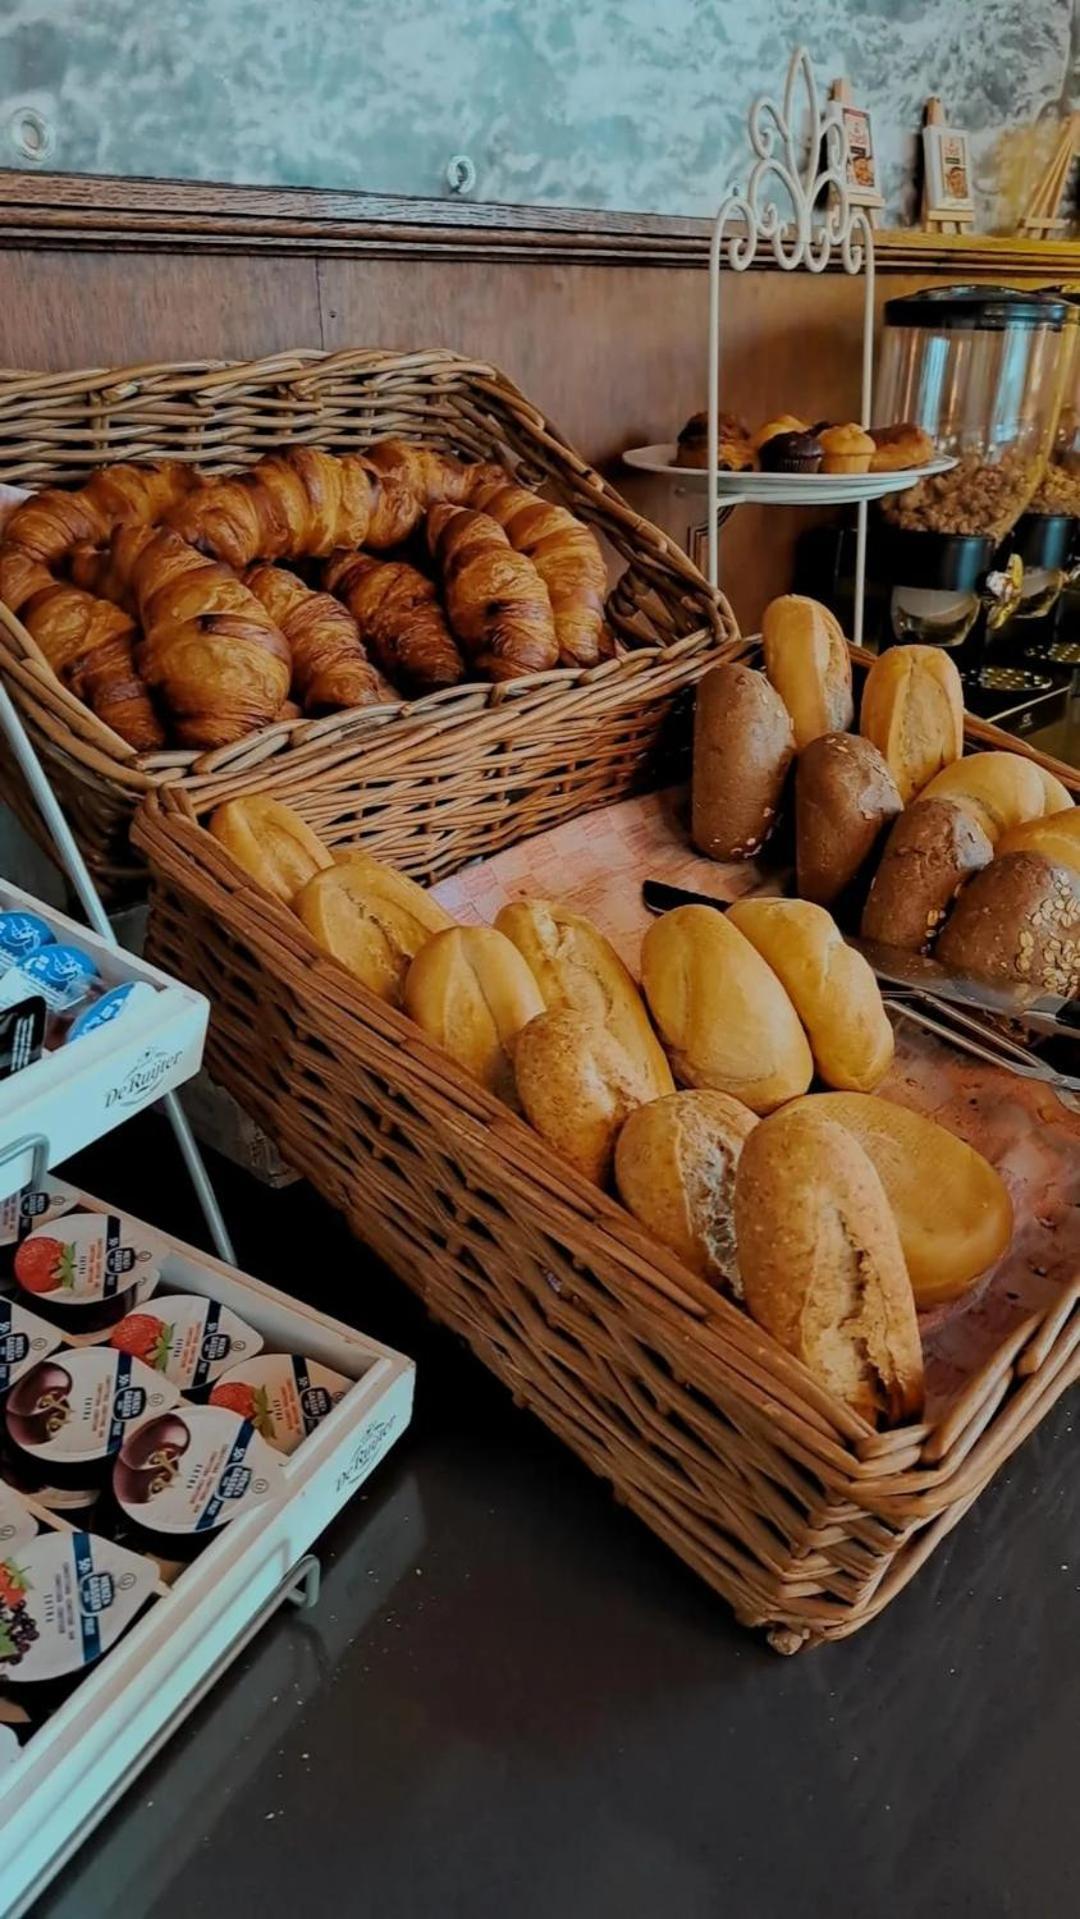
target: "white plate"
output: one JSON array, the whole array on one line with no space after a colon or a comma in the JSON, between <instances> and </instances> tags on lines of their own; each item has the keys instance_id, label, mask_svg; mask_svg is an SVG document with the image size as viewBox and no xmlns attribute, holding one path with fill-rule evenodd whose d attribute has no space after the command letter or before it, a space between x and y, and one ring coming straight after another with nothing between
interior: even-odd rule
<instances>
[{"instance_id":1,"label":"white plate","mask_svg":"<svg viewBox=\"0 0 1080 1919\"><path fill-rule=\"evenodd\" d=\"M923 466L889 473L869 473L844 475L755 472L720 472L717 476L719 496L725 504L751 503L785 505L820 505L853 503L878 499L910 488L922 479L951 470L957 464L954 458L941 457ZM625 463L635 469L667 477L685 491L708 492L708 474L704 469L683 467L673 464L677 450L675 443L663 443L628 450L621 455Z\"/></svg>"}]
</instances>

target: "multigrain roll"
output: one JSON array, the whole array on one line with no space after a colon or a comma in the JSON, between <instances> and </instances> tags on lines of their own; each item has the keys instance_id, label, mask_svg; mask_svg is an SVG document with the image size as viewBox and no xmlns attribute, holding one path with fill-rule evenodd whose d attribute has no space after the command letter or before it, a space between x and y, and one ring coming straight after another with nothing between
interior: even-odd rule
<instances>
[{"instance_id":1,"label":"multigrain roll","mask_svg":"<svg viewBox=\"0 0 1080 1919\"><path fill-rule=\"evenodd\" d=\"M609 1031L582 1013L565 1010L540 1014L518 1034L514 1050L516 1085L522 1108L533 1127L557 1151L596 1184L605 1184L610 1174L616 1139L627 1116L653 1098L650 1082Z\"/></svg>"},{"instance_id":2,"label":"multigrain roll","mask_svg":"<svg viewBox=\"0 0 1080 1919\"><path fill-rule=\"evenodd\" d=\"M988 838L995 844L1004 832L1021 823L1044 816L1048 810L1049 791L1042 769L1033 761L1017 753L1006 751L989 751L968 756L945 768L923 790L919 797L952 799L965 806L978 820Z\"/></svg>"},{"instance_id":3,"label":"multigrain roll","mask_svg":"<svg viewBox=\"0 0 1080 1919\"><path fill-rule=\"evenodd\" d=\"M615 1156L615 1181L624 1204L657 1239L674 1250L690 1269L719 1287L728 1287L741 1296L733 1213L735 1172L744 1142L757 1122L756 1116L739 1101L712 1089L677 1092L638 1108L626 1121L619 1136Z\"/></svg>"},{"instance_id":4,"label":"multigrain roll","mask_svg":"<svg viewBox=\"0 0 1080 1919\"><path fill-rule=\"evenodd\" d=\"M316 874L296 895L292 906L317 943L374 994L392 1004L400 1005L408 967L429 938L454 924L449 915L421 886L371 857L357 855Z\"/></svg>"},{"instance_id":5,"label":"multigrain roll","mask_svg":"<svg viewBox=\"0 0 1080 1919\"><path fill-rule=\"evenodd\" d=\"M1041 854L1019 851L994 860L964 889L938 941L935 955L947 969L970 979L994 985L1033 987L1039 992L1071 998L1080 993L1080 878L1075 869L1054 865Z\"/></svg>"},{"instance_id":6,"label":"multigrain roll","mask_svg":"<svg viewBox=\"0 0 1080 1919\"><path fill-rule=\"evenodd\" d=\"M761 849L775 825L786 778L795 750L793 723L784 702L764 674L737 663L716 665L699 683L695 708L692 791L692 840L699 851L719 861L751 858Z\"/></svg>"},{"instance_id":7,"label":"multigrain roll","mask_svg":"<svg viewBox=\"0 0 1080 1919\"><path fill-rule=\"evenodd\" d=\"M1031 852L1041 854L1055 864L1080 872L1080 808L1070 804L1068 808L1048 814L1042 819L1026 822L1008 830L998 842L994 855L999 858L1015 852Z\"/></svg>"},{"instance_id":8,"label":"multigrain roll","mask_svg":"<svg viewBox=\"0 0 1080 1919\"><path fill-rule=\"evenodd\" d=\"M831 1087L868 1092L882 1080L894 1055L894 1036L874 973L863 957L846 943L827 910L804 900L762 898L739 901L728 910L727 921L748 939L782 983L806 1031L818 1074Z\"/></svg>"},{"instance_id":9,"label":"multigrain roll","mask_svg":"<svg viewBox=\"0 0 1080 1919\"><path fill-rule=\"evenodd\" d=\"M952 659L939 647L913 645L892 647L875 661L864 682L860 713L860 732L878 748L890 767L905 806L942 770L960 758L963 748L963 694L959 673Z\"/></svg>"},{"instance_id":10,"label":"multigrain roll","mask_svg":"<svg viewBox=\"0 0 1080 1919\"><path fill-rule=\"evenodd\" d=\"M995 849L976 816L956 800L922 798L906 809L893 825L864 907L861 930L864 938L915 952L929 951L961 886L991 860Z\"/></svg>"},{"instance_id":11,"label":"multigrain roll","mask_svg":"<svg viewBox=\"0 0 1080 1919\"><path fill-rule=\"evenodd\" d=\"M675 1090L667 1058L652 1028L642 997L630 974L607 938L586 918L551 900L527 899L506 904L496 916L495 926L519 951L536 982L546 1010L572 1009L604 1024L642 1070L656 1099Z\"/></svg>"},{"instance_id":12,"label":"multigrain roll","mask_svg":"<svg viewBox=\"0 0 1080 1919\"><path fill-rule=\"evenodd\" d=\"M544 1011L544 1001L534 976L514 944L495 928L484 926L452 926L428 938L410 965L403 987L403 1008L417 1025L496 1097L512 1102L515 1097L513 1046L522 1028Z\"/></svg>"},{"instance_id":13,"label":"multigrain roll","mask_svg":"<svg viewBox=\"0 0 1080 1919\"><path fill-rule=\"evenodd\" d=\"M646 934L642 950L643 986L677 1081L686 1086L713 1089L730 1094L761 1115L806 1091L814 1071L810 1047L790 998L774 972L725 914L706 906L690 905L678 908L655 921Z\"/></svg>"},{"instance_id":14,"label":"multigrain roll","mask_svg":"<svg viewBox=\"0 0 1080 1919\"><path fill-rule=\"evenodd\" d=\"M294 810L266 796L252 795L223 803L215 809L208 822L208 829L262 889L290 905L299 889L317 872L334 865L332 854Z\"/></svg>"},{"instance_id":15,"label":"multigrain roll","mask_svg":"<svg viewBox=\"0 0 1080 1919\"><path fill-rule=\"evenodd\" d=\"M1013 1210L1008 1191L998 1173L981 1154L931 1119L885 1099L854 1093L812 1094L793 1109L807 1108L843 1126L867 1153L880 1178L895 1219L917 1307L924 1312L959 1297L1008 1251L1013 1229Z\"/></svg>"},{"instance_id":16,"label":"multigrain roll","mask_svg":"<svg viewBox=\"0 0 1080 1919\"><path fill-rule=\"evenodd\" d=\"M892 1423L919 1414L924 1400L923 1361L913 1295L894 1218L881 1181L869 1157L847 1129L800 1102L764 1120L746 1139L735 1177L735 1228L746 1303L751 1315L839 1399L873 1425L882 1418Z\"/></svg>"},{"instance_id":17,"label":"multigrain roll","mask_svg":"<svg viewBox=\"0 0 1080 1919\"><path fill-rule=\"evenodd\" d=\"M901 812L902 803L896 784L883 756L871 742L852 733L827 733L810 742L798 757L795 780L795 808L797 892L801 898L827 907L844 893L870 858L888 824Z\"/></svg>"},{"instance_id":18,"label":"multigrain roll","mask_svg":"<svg viewBox=\"0 0 1080 1919\"><path fill-rule=\"evenodd\" d=\"M854 712L850 658L846 641L834 615L820 603L801 595L789 594L773 600L766 608L761 622L766 675L784 702L792 718L796 745L800 751L812 740L825 733L846 731L851 726Z\"/></svg>"}]
</instances>

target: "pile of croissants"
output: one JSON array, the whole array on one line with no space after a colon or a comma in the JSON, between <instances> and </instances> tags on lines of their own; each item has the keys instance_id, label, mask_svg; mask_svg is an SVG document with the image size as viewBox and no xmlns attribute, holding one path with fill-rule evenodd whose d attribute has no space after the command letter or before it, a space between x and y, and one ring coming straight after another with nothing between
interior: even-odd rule
<instances>
[{"instance_id":1,"label":"pile of croissants","mask_svg":"<svg viewBox=\"0 0 1080 1919\"><path fill-rule=\"evenodd\" d=\"M615 651L605 620L606 569L597 540L568 510L511 481L499 464L465 463L432 447L387 439L355 455L298 446L269 455L240 475L209 478L182 464L104 466L76 491L50 489L30 497L10 516L0 547L0 599L22 622L60 680L124 740L142 752L172 744L200 750L227 745L274 721L420 696L468 680L505 680L565 666L590 666ZM277 563L299 562L304 576Z\"/></svg>"}]
</instances>

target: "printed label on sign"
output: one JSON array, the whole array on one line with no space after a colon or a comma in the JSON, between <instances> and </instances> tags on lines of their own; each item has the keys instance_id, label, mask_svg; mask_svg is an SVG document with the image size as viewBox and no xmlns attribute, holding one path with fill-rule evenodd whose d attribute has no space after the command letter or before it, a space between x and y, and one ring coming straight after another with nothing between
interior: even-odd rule
<instances>
[{"instance_id":1,"label":"printed label on sign","mask_svg":"<svg viewBox=\"0 0 1080 1919\"><path fill-rule=\"evenodd\" d=\"M263 1338L229 1309L212 1300L194 1295L157 1295L152 1311L131 1312L112 1329L109 1343L118 1350L128 1352L168 1378L183 1391L203 1388L240 1360L262 1352Z\"/></svg>"},{"instance_id":2,"label":"printed label on sign","mask_svg":"<svg viewBox=\"0 0 1080 1919\"><path fill-rule=\"evenodd\" d=\"M75 1672L94 1661L116 1641L150 1596L156 1581L156 1568L145 1558L89 1533L44 1533L19 1551L0 1560L0 1676L6 1682L41 1681Z\"/></svg>"},{"instance_id":3,"label":"printed label on sign","mask_svg":"<svg viewBox=\"0 0 1080 1919\"><path fill-rule=\"evenodd\" d=\"M119 1505L138 1523L153 1532L183 1534L207 1532L230 1521L254 1505L280 1495L284 1484L282 1462L245 1418L220 1406L185 1406L140 1425L127 1436L113 1470L113 1491Z\"/></svg>"},{"instance_id":4,"label":"printed label on sign","mask_svg":"<svg viewBox=\"0 0 1080 1919\"><path fill-rule=\"evenodd\" d=\"M0 1297L0 1395L4 1392L32 1366L48 1357L61 1343L59 1331L25 1309L17 1300Z\"/></svg>"},{"instance_id":5,"label":"printed label on sign","mask_svg":"<svg viewBox=\"0 0 1080 1919\"><path fill-rule=\"evenodd\" d=\"M71 1211L79 1203L77 1190L48 1178L42 1188L28 1187L0 1202L0 1248L19 1242L34 1230Z\"/></svg>"},{"instance_id":6,"label":"printed label on sign","mask_svg":"<svg viewBox=\"0 0 1080 1919\"><path fill-rule=\"evenodd\" d=\"M167 1411L179 1401L179 1394L172 1383L130 1355L105 1346L86 1346L48 1359L30 1369L11 1388L5 1406L5 1420L12 1441L39 1461L73 1464L98 1460L118 1451L129 1427Z\"/></svg>"},{"instance_id":7,"label":"printed label on sign","mask_svg":"<svg viewBox=\"0 0 1080 1919\"><path fill-rule=\"evenodd\" d=\"M211 1404L230 1408L251 1422L262 1437L279 1452L290 1455L320 1423L355 1382L313 1361L296 1355L264 1354L229 1368L210 1393Z\"/></svg>"},{"instance_id":8,"label":"printed label on sign","mask_svg":"<svg viewBox=\"0 0 1080 1919\"><path fill-rule=\"evenodd\" d=\"M137 1223L113 1214L77 1213L68 1215L59 1229L36 1229L27 1236L15 1254L15 1277L24 1289L60 1305L78 1307L110 1299L132 1288L140 1278L150 1273L157 1277L160 1248L148 1231Z\"/></svg>"}]
</instances>

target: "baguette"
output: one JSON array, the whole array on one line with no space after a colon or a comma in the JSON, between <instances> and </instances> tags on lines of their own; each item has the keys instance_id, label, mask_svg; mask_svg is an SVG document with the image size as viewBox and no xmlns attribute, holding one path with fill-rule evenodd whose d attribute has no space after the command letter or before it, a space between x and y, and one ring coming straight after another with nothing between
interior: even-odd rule
<instances>
[{"instance_id":1,"label":"baguette","mask_svg":"<svg viewBox=\"0 0 1080 1919\"><path fill-rule=\"evenodd\" d=\"M672 1248L691 1270L720 1287L728 1287L741 1297L733 1214L735 1172L744 1142L758 1121L748 1107L720 1092L701 1090L677 1092L636 1109L626 1120L616 1145L615 1176L620 1197L636 1218L664 1244Z\"/></svg>"},{"instance_id":2,"label":"baguette","mask_svg":"<svg viewBox=\"0 0 1080 1919\"><path fill-rule=\"evenodd\" d=\"M419 1027L493 1094L507 1101L514 1101L513 1045L522 1028L545 1009L536 980L518 950L503 934L488 926L452 926L429 937L410 964L403 988L403 1008Z\"/></svg>"},{"instance_id":3,"label":"baguette","mask_svg":"<svg viewBox=\"0 0 1080 1919\"><path fill-rule=\"evenodd\" d=\"M780 980L806 1030L818 1074L828 1086L866 1092L878 1084L892 1062L895 1040L874 973L862 955L847 945L827 910L804 900L767 898L742 900L731 907L726 918L750 942Z\"/></svg>"}]
</instances>

